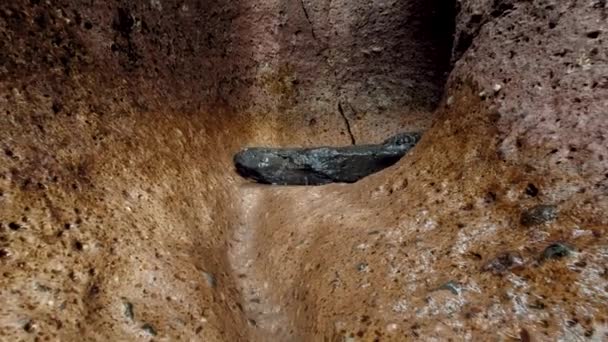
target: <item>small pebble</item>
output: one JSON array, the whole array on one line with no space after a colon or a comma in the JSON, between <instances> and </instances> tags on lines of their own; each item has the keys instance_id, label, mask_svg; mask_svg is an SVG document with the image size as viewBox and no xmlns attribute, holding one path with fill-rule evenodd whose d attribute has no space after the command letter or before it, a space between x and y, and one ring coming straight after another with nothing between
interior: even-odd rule
<instances>
[{"instance_id":1,"label":"small pebble","mask_svg":"<svg viewBox=\"0 0 608 342\"><path fill-rule=\"evenodd\" d=\"M447 106L449 106L453 105L454 101L454 97L453 96L449 96L446 102Z\"/></svg>"},{"instance_id":2,"label":"small pebble","mask_svg":"<svg viewBox=\"0 0 608 342\"><path fill-rule=\"evenodd\" d=\"M460 284L454 281L448 281L448 282L438 288L438 290L447 290L451 292L455 295L459 295L462 289Z\"/></svg>"},{"instance_id":3,"label":"small pebble","mask_svg":"<svg viewBox=\"0 0 608 342\"><path fill-rule=\"evenodd\" d=\"M547 247L543 252L541 256L541 260L553 259L557 259L569 256L572 253L573 249L569 246L565 244L561 243L556 243Z\"/></svg>"},{"instance_id":4,"label":"small pebble","mask_svg":"<svg viewBox=\"0 0 608 342\"><path fill-rule=\"evenodd\" d=\"M124 301L123 304L123 312L125 316L126 317L130 320L133 320L134 318L134 309L133 304L127 301Z\"/></svg>"},{"instance_id":5,"label":"small pebble","mask_svg":"<svg viewBox=\"0 0 608 342\"><path fill-rule=\"evenodd\" d=\"M498 255L493 259L486 263L482 269L482 270L487 272L491 272L498 275L510 270L524 266L524 261L520 254L516 252L505 252Z\"/></svg>"},{"instance_id":6,"label":"small pebble","mask_svg":"<svg viewBox=\"0 0 608 342\"><path fill-rule=\"evenodd\" d=\"M530 183L529 183L526 188L525 191L526 195L530 196L531 197L535 197L538 195L539 191L539 190L534 184Z\"/></svg>"},{"instance_id":7,"label":"small pebble","mask_svg":"<svg viewBox=\"0 0 608 342\"><path fill-rule=\"evenodd\" d=\"M368 264L364 262L357 264L357 270L360 272L367 272L368 270Z\"/></svg>"},{"instance_id":8,"label":"small pebble","mask_svg":"<svg viewBox=\"0 0 608 342\"><path fill-rule=\"evenodd\" d=\"M524 211L523 211L520 217L520 223L526 227L530 227L538 225L555 220L558 216L558 211L556 205L538 205Z\"/></svg>"},{"instance_id":9,"label":"small pebble","mask_svg":"<svg viewBox=\"0 0 608 342\"><path fill-rule=\"evenodd\" d=\"M203 275L204 275L208 285L212 288L215 288L217 285L217 281L215 277L212 273L204 272L203 271Z\"/></svg>"},{"instance_id":10,"label":"small pebble","mask_svg":"<svg viewBox=\"0 0 608 342\"><path fill-rule=\"evenodd\" d=\"M24 332L25 331L31 333L35 331L37 327L33 321L29 320L23 325Z\"/></svg>"},{"instance_id":11,"label":"small pebble","mask_svg":"<svg viewBox=\"0 0 608 342\"><path fill-rule=\"evenodd\" d=\"M141 328L148 334L152 336L156 336L157 334L157 332L151 324L147 323L144 323Z\"/></svg>"},{"instance_id":12,"label":"small pebble","mask_svg":"<svg viewBox=\"0 0 608 342\"><path fill-rule=\"evenodd\" d=\"M392 323L387 325L386 330L391 333L394 332L398 330L398 325L394 323Z\"/></svg>"},{"instance_id":13,"label":"small pebble","mask_svg":"<svg viewBox=\"0 0 608 342\"><path fill-rule=\"evenodd\" d=\"M537 310L541 310L545 309L546 305L541 301L537 299L537 300L533 302L534 303L528 305L529 308Z\"/></svg>"}]
</instances>

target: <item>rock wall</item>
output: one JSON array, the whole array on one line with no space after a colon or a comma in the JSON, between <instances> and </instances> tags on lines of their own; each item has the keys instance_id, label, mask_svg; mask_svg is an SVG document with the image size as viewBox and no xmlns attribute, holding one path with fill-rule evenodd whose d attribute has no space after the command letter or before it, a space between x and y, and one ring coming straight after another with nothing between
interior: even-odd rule
<instances>
[{"instance_id":1,"label":"rock wall","mask_svg":"<svg viewBox=\"0 0 608 342\"><path fill-rule=\"evenodd\" d=\"M271 57L276 69L282 71L289 90L279 106L280 110L289 113L287 117L295 126L305 126L313 121L311 134L317 135L322 123L330 118L339 122L330 122L332 127L346 124L342 120L348 121L354 141L369 141L380 130L395 132L387 122L395 122L421 111L427 113L437 105L443 93L443 86L448 72L452 34L454 27L454 12L449 2L439 1L302 1L281 2L278 12L277 34L271 39L279 44L276 54Z\"/></svg>"},{"instance_id":2,"label":"rock wall","mask_svg":"<svg viewBox=\"0 0 608 342\"><path fill-rule=\"evenodd\" d=\"M169 2L21 1L0 4L0 86L2 115L0 122L2 128L0 174L0 254L1 282L0 339L126 340L155 338L244 341L246 322L239 308L240 301L225 252L228 234L235 221L231 203L236 193L229 156L241 145L234 137L248 138L257 125L236 116L223 98L242 89L236 86L229 89L224 85L240 64L225 57L228 50L239 44L231 38L229 19L236 7L233 3Z\"/></svg>"},{"instance_id":3,"label":"rock wall","mask_svg":"<svg viewBox=\"0 0 608 342\"><path fill-rule=\"evenodd\" d=\"M592 1L588 3L549 1L520 2L516 1L466 1L460 14L455 56L462 54L453 73L451 86L460 79L472 78L480 84L482 91L494 100L501 117L498 127L503 138L499 150L506 159L529 164L544 171L563 170L574 176L578 175L602 187L599 183L608 166L605 156L606 150L602 143L608 128L605 113L607 95L606 78L607 56L604 50L607 10L604 1ZM465 51L466 40L473 40Z\"/></svg>"},{"instance_id":4,"label":"rock wall","mask_svg":"<svg viewBox=\"0 0 608 342\"><path fill-rule=\"evenodd\" d=\"M499 339L542 340L606 339L606 244L608 176L606 157L606 1L517 1L461 0L452 5L437 1L250 1L212 2L156 0L131 2L17 0L0 5L0 279L0 335L2 339L179 340L231 341L264 340L476 340ZM270 188L247 185L232 171L231 156L245 145L349 144L355 142L379 142L395 131L429 129L410 155L392 168L357 183L314 188Z\"/></svg>"}]
</instances>

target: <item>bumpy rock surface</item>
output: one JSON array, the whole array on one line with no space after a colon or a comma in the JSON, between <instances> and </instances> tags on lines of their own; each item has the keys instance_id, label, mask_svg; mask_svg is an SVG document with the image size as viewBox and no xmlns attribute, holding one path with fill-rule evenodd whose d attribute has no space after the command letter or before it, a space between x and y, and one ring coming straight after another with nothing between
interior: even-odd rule
<instances>
[{"instance_id":1,"label":"bumpy rock surface","mask_svg":"<svg viewBox=\"0 0 608 342\"><path fill-rule=\"evenodd\" d=\"M252 179L260 183L286 185L319 185L342 182L347 183L353 183L369 175L382 170L396 163L420 140L420 133L401 133L377 145L360 145L336 148L328 147L282 149L260 148L248 148L236 154L234 160L236 169L241 176Z\"/></svg>"},{"instance_id":2,"label":"bumpy rock surface","mask_svg":"<svg viewBox=\"0 0 608 342\"><path fill-rule=\"evenodd\" d=\"M311 341L498 340L565 341L606 339L608 287L608 167L607 136L608 78L607 1L539 0L384 1L250 0L222 1L161 0L139 1L17 0L0 3L0 340L94 340ZM338 146L370 143L402 131L426 131L417 146L396 165L352 184L333 184L323 187L271 187L248 184L233 171L232 156L244 146ZM532 226L521 225L522 211L549 203L559 209L559 214Z\"/></svg>"}]
</instances>

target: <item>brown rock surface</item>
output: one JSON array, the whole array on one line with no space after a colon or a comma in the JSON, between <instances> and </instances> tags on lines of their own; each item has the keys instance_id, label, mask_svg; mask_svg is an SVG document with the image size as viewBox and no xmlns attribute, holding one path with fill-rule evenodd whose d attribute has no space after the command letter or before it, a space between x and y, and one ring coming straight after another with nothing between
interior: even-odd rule
<instances>
[{"instance_id":1,"label":"brown rock surface","mask_svg":"<svg viewBox=\"0 0 608 342\"><path fill-rule=\"evenodd\" d=\"M606 340L608 329L608 256L606 236L608 224L608 121L607 6L605 1L517 1L461 0L453 7L441 1L180 1L158 0L130 2L17 0L0 6L0 340L151 340L253 341L482 340ZM398 131L428 129L420 144L397 165L354 184L317 187L271 187L248 184L233 172L232 155L243 146L339 145L352 142L346 122L356 143L377 142ZM555 206L551 219L520 220L541 206ZM453 53L449 44L455 24Z\"/></svg>"}]
</instances>

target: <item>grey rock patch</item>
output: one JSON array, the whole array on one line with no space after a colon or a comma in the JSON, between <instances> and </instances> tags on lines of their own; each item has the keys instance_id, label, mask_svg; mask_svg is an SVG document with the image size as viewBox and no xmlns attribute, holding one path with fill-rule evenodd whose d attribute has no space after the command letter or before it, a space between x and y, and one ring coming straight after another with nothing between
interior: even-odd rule
<instances>
[{"instance_id":1,"label":"grey rock patch","mask_svg":"<svg viewBox=\"0 0 608 342\"><path fill-rule=\"evenodd\" d=\"M520 223L526 227L530 227L542 224L551 221L555 220L558 216L558 208L554 205L538 205L522 212L520 219Z\"/></svg>"},{"instance_id":2,"label":"grey rock patch","mask_svg":"<svg viewBox=\"0 0 608 342\"><path fill-rule=\"evenodd\" d=\"M521 255L517 252L504 252L498 255L483 266L482 270L486 272L490 272L498 275L506 272L513 269L519 268L524 266L524 260Z\"/></svg>"}]
</instances>

